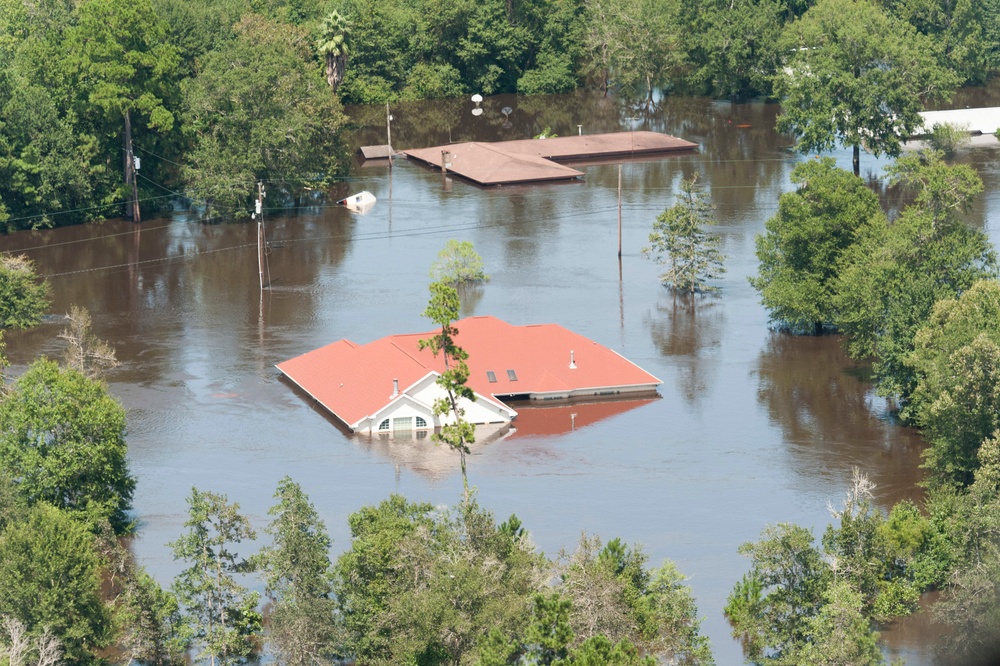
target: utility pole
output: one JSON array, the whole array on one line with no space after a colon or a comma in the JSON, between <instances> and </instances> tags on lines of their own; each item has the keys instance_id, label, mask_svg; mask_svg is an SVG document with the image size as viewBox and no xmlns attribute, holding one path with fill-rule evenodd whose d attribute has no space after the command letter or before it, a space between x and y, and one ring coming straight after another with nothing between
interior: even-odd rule
<instances>
[{"instance_id":1,"label":"utility pole","mask_svg":"<svg viewBox=\"0 0 1000 666\"><path fill-rule=\"evenodd\" d=\"M622 163L620 163L618 170L618 258L621 259L622 255Z\"/></svg>"},{"instance_id":2,"label":"utility pole","mask_svg":"<svg viewBox=\"0 0 1000 666\"><path fill-rule=\"evenodd\" d=\"M130 184L132 191L131 198L126 204L126 214L136 223L141 222L136 177L137 165L138 161L134 155L132 141L132 137L130 117L130 113L127 109L124 114L125 126L125 140L124 174L126 184Z\"/></svg>"},{"instance_id":3,"label":"utility pole","mask_svg":"<svg viewBox=\"0 0 1000 666\"><path fill-rule=\"evenodd\" d=\"M266 195L264 191L263 183L258 181L258 196L256 202L255 213L258 223L258 239L258 257L260 288L262 292L264 288L264 240L263 199Z\"/></svg>"},{"instance_id":4,"label":"utility pole","mask_svg":"<svg viewBox=\"0 0 1000 666\"><path fill-rule=\"evenodd\" d=\"M391 122L393 118L390 113L389 104L387 101L386 105L387 131L387 142L391 152ZM390 158L391 160L391 153Z\"/></svg>"}]
</instances>

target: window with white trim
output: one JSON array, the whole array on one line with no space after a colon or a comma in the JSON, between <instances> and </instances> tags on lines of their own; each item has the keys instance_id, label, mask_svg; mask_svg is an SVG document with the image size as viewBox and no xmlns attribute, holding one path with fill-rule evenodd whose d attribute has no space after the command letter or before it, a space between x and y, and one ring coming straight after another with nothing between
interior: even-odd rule
<instances>
[{"instance_id":1,"label":"window with white trim","mask_svg":"<svg viewBox=\"0 0 1000 666\"><path fill-rule=\"evenodd\" d=\"M378 429L380 431L389 431L390 421L389 419L385 419L379 424Z\"/></svg>"},{"instance_id":2,"label":"window with white trim","mask_svg":"<svg viewBox=\"0 0 1000 666\"><path fill-rule=\"evenodd\" d=\"M415 416L415 424L416 428L426 428L427 424L426 420L420 416Z\"/></svg>"}]
</instances>

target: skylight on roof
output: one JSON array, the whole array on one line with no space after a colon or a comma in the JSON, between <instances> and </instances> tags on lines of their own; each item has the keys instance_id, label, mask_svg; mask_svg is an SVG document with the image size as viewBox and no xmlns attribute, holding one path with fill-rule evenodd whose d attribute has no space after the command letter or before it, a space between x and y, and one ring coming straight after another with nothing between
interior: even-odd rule
<instances>
[{"instance_id":1,"label":"skylight on roof","mask_svg":"<svg viewBox=\"0 0 1000 666\"><path fill-rule=\"evenodd\" d=\"M517 381L518 379L514 370L512 369L510 369L506 370L509 381Z\"/></svg>"},{"instance_id":2,"label":"skylight on roof","mask_svg":"<svg viewBox=\"0 0 1000 666\"><path fill-rule=\"evenodd\" d=\"M486 372L488 380L491 383L496 383L497 379L494 371L491 370Z\"/></svg>"}]
</instances>

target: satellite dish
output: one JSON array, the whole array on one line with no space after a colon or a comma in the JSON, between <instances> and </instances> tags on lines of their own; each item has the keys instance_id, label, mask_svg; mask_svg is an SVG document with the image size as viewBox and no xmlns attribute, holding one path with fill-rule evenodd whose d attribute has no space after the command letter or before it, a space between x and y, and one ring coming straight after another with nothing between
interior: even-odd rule
<instances>
[{"instance_id":1,"label":"satellite dish","mask_svg":"<svg viewBox=\"0 0 1000 666\"><path fill-rule=\"evenodd\" d=\"M471 97L471 101L478 105L479 104L483 101L483 98L481 94L476 93Z\"/></svg>"},{"instance_id":2,"label":"satellite dish","mask_svg":"<svg viewBox=\"0 0 1000 666\"><path fill-rule=\"evenodd\" d=\"M483 109L478 107L476 108L475 108L471 111L472 115L479 117L483 112Z\"/></svg>"},{"instance_id":3,"label":"satellite dish","mask_svg":"<svg viewBox=\"0 0 1000 666\"><path fill-rule=\"evenodd\" d=\"M505 106L501 111L502 115L509 116L512 112L513 110L509 106Z\"/></svg>"}]
</instances>

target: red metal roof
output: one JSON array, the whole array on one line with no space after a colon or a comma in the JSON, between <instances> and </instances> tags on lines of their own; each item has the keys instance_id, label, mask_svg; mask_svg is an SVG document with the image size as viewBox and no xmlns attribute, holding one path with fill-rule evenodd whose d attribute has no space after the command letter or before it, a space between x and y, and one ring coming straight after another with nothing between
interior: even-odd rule
<instances>
[{"instance_id":1,"label":"red metal roof","mask_svg":"<svg viewBox=\"0 0 1000 666\"><path fill-rule=\"evenodd\" d=\"M610 391L621 388L659 385L659 380L612 350L555 324L515 326L491 316L467 318L456 322L456 343L469 353L469 387L484 397L567 392L572 390L599 389ZM444 364L441 355L435 358L429 349L419 350L419 340L430 338L437 330L423 333L392 335L360 346L344 339L277 365L282 372L335 415L349 425L375 413L390 402L394 378L399 380L399 391L404 391L430 372L443 372ZM571 352L576 368L570 368ZM496 381L491 381L487 372L492 372Z\"/></svg>"}]
</instances>

